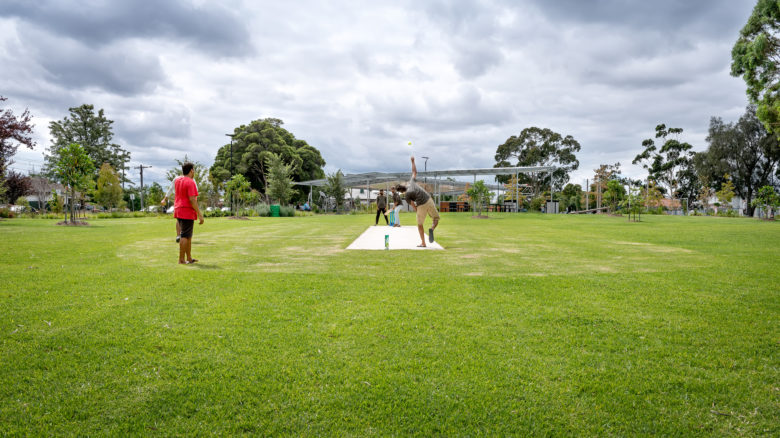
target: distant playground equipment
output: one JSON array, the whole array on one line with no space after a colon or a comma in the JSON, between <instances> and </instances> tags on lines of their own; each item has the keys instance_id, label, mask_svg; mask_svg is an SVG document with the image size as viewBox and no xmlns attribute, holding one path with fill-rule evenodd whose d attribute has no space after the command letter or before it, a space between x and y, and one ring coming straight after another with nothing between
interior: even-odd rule
<instances>
[{"instance_id":1,"label":"distant playground equipment","mask_svg":"<svg viewBox=\"0 0 780 438\"><path fill-rule=\"evenodd\" d=\"M478 176L492 176L505 175L514 176L515 185L511 198L505 199L503 205L490 205L488 211L516 212L523 211L521 207L523 198L531 195L530 186L518 183L518 175L523 174L549 174L551 178L554 166L537 166L535 167L475 168L469 169L418 171L417 180L422 183L433 197L436 204L442 212L455 211L468 211L468 202L448 202L444 205L441 198L446 195L456 196L465 193L467 182L451 180L454 176L472 176L475 183ZM412 177L410 172L391 173L377 172L344 175L343 181L348 190L348 199L346 204L354 207L360 205L368 206L371 202L371 192L381 189L388 191L391 186L405 183ZM328 181L324 179L297 182L296 185L309 187L308 201L312 204L312 195L314 187L324 187ZM320 200L323 210L329 211L335 208L335 200L319 190ZM545 210L549 213L557 213L557 201L553 201L554 191L551 191L549 202L553 203ZM506 189L502 184L485 184L493 191L499 194ZM355 195L352 190L361 191Z\"/></svg>"}]
</instances>

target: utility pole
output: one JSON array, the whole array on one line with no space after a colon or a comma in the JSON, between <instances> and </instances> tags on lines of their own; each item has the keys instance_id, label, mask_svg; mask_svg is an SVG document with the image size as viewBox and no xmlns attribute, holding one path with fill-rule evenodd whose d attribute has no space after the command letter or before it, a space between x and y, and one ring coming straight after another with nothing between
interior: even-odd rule
<instances>
[{"instance_id":1,"label":"utility pole","mask_svg":"<svg viewBox=\"0 0 780 438\"><path fill-rule=\"evenodd\" d=\"M144 166L145 165L141 164L138 166L134 168L140 170L140 193L141 211L145 210L144 209L144 199L143 195L144 191L143 180L143 172L144 168L150 168L153 166Z\"/></svg>"}]
</instances>

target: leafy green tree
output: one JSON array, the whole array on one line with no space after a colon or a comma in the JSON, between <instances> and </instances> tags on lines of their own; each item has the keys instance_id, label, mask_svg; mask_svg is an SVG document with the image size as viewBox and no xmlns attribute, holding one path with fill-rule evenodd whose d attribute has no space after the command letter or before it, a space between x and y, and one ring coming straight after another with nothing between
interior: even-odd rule
<instances>
[{"instance_id":1,"label":"leafy green tree","mask_svg":"<svg viewBox=\"0 0 780 438\"><path fill-rule=\"evenodd\" d=\"M97 182L97 187L95 193L95 200L107 209L111 209L118 206L122 200L123 193L119 176L117 174L110 164L104 163L99 170Z\"/></svg>"},{"instance_id":2,"label":"leafy green tree","mask_svg":"<svg viewBox=\"0 0 780 438\"><path fill-rule=\"evenodd\" d=\"M777 171L780 160L780 141L776 135L767 131L756 115L755 106L748 106L744 115L735 123L724 123L722 119L717 117L711 118L708 138L709 145L707 150L696 154L694 161L695 168L700 179L710 181L712 186L718 188L725 182L724 175L728 174L731 177L735 193L747 203L747 215L752 217L754 208L751 201L760 187L771 183L773 172Z\"/></svg>"},{"instance_id":3,"label":"leafy green tree","mask_svg":"<svg viewBox=\"0 0 780 438\"><path fill-rule=\"evenodd\" d=\"M575 152L579 152L581 148L580 144L570 135L564 136L546 128L529 127L525 129L517 136L512 136L503 144L498 146L495 156L496 163L493 167L538 166L554 166L555 170L552 174L552 182L548 172L536 174L521 174L519 179L521 184L530 184L534 190L534 195L538 195L545 189L549 189L553 186L557 188L566 184L569 179L569 173L577 169L579 165ZM505 183L509 180L508 176L499 176L498 180Z\"/></svg>"},{"instance_id":4,"label":"leafy green tree","mask_svg":"<svg viewBox=\"0 0 780 438\"><path fill-rule=\"evenodd\" d=\"M327 175L326 179L326 183L323 188L326 195L330 197L333 197L336 204L336 210L340 211L344 203L344 198L348 188L345 185L343 174L340 169L337 172Z\"/></svg>"},{"instance_id":5,"label":"leafy green tree","mask_svg":"<svg viewBox=\"0 0 780 438\"><path fill-rule=\"evenodd\" d=\"M469 197L472 208L476 207L478 215L482 216L481 215L485 203L489 201L491 194L490 189L485 185L484 181L480 180L476 182L469 188L468 187L467 194Z\"/></svg>"},{"instance_id":6,"label":"leafy green tree","mask_svg":"<svg viewBox=\"0 0 780 438\"><path fill-rule=\"evenodd\" d=\"M629 217L629 221L641 221L642 200L642 191L641 187L630 185L628 192L624 198L620 202L621 207L626 211Z\"/></svg>"},{"instance_id":7,"label":"leafy green tree","mask_svg":"<svg viewBox=\"0 0 780 438\"><path fill-rule=\"evenodd\" d=\"M633 159L632 164L641 163L644 168L648 170L650 178L660 184L664 184L672 198L694 198L698 187L698 180L693 169L692 159L694 154L691 150L693 146L688 143L679 141L679 135L683 132L683 128L667 128L665 124L658 124L655 129L656 133L655 138L664 141L659 150L653 139L645 139L642 144L644 150Z\"/></svg>"},{"instance_id":8,"label":"leafy green tree","mask_svg":"<svg viewBox=\"0 0 780 438\"><path fill-rule=\"evenodd\" d=\"M251 190L250 184L242 174L235 175L227 182L225 187L226 195L231 201L231 208L237 209L232 213L237 216L241 215L247 200L247 197Z\"/></svg>"},{"instance_id":9,"label":"leafy green tree","mask_svg":"<svg viewBox=\"0 0 780 438\"><path fill-rule=\"evenodd\" d=\"M56 190L52 190L51 194L52 198L50 204L51 210L55 213L62 213L64 208L64 201L62 197L58 194Z\"/></svg>"},{"instance_id":10,"label":"leafy green tree","mask_svg":"<svg viewBox=\"0 0 780 438\"><path fill-rule=\"evenodd\" d=\"M765 217L769 219L771 210L777 208L780 203L780 199L773 186L767 185L759 189L755 198L752 203L754 207L759 206L763 207Z\"/></svg>"},{"instance_id":11,"label":"leafy green tree","mask_svg":"<svg viewBox=\"0 0 780 438\"><path fill-rule=\"evenodd\" d=\"M145 196L145 200L147 200L149 206L155 206L158 210L161 208L160 204L165 194L165 193L162 187L159 183L155 182L149 186L147 194Z\"/></svg>"},{"instance_id":12,"label":"leafy green tree","mask_svg":"<svg viewBox=\"0 0 780 438\"><path fill-rule=\"evenodd\" d=\"M317 149L311 146L304 140L296 139L294 135L282 127L283 121L273 118L268 118L253 121L234 129L232 146L228 143L221 147L210 170L215 180L222 182L226 181L234 174L241 174L249 181L252 187L262 193L267 195L268 182L266 178L268 174L267 161L272 154L280 156L283 162L292 167L292 180L296 182L326 177L323 168L325 162ZM297 188L293 199L303 199L306 195L303 188Z\"/></svg>"},{"instance_id":13,"label":"leafy green tree","mask_svg":"<svg viewBox=\"0 0 780 438\"><path fill-rule=\"evenodd\" d=\"M293 170L291 166L284 163L279 155L271 154L267 157L266 170L267 168L266 180L268 185L267 190L267 194L270 199L278 201L282 205L286 205L290 198L294 194L293 183L291 176Z\"/></svg>"},{"instance_id":14,"label":"leafy green tree","mask_svg":"<svg viewBox=\"0 0 780 438\"><path fill-rule=\"evenodd\" d=\"M30 210L30 206L29 202L25 196L19 196L14 203L16 205L22 207L22 212L29 212Z\"/></svg>"},{"instance_id":15,"label":"leafy green tree","mask_svg":"<svg viewBox=\"0 0 780 438\"><path fill-rule=\"evenodd\" d=\"M602 164L596 169L594 169L594 176L590 185L590 189L592 193L592 197L589 198L594 202L593 208L603 207L602 202L604 195L607 190L607 185L610 180L616 179L620 180L620 163L618 162L612 165L606 164Z\"/></svg>"},{"instance_id":16,"label":"leafy green tree","mask_svg":"<svg viewBox=\"0 0 780 438\"><path fill-rule=\"evenodd\" d=\"M777 0L758 0L754 9L732 50L731 75L736 76L742 76L747 86L747 93L751 102L758 105L757 112L758 118L769 132L778 133L777 129L780 124L780 74L778 70L778 59L780 59L780 4Z\"/></svg>"},{"instance_id":17,"label":"leafy green tree","mask_svg":"<svg viewBox=\"0 0 780 438\"><path fill-rule=\"evenodd\" d=\"M258 191L254 189L251 189L249 193L246 196L246 200L247 204L251 206L255 206L260 203L262 198L262 194Z\"/></svg>"},{"instance_id":18,"label":"leafy green tree","mask_svg":"<svg viewBox=\"0 0 780 438\"><path fill-rule=\"evenodd\" d=\"M625 188L621 182L615 179L607 181L607 189L604 193L604 199L608 205L610 212L614 212L624 199L626 195L626 191Z\"/></svg>"},{"instance_id":19,"label":"leafy green tree","mask_svg":"<svg viewBox=\"0 0 780 438\"><path fill-rule=\"evenodd\" d=\"M58 150L59 161L55 164L54 171L57 178L61 183L69 188L70 192L70 222L75 223L75 214L76 194L77 190L84 191L90 189L93 183L91 176L94 172L94 164L84 149L79 144L73 143Z\"/></svg>"},{"instance_id":20,"label":"leafy green tree","mask_svg":"<svg viewBox=\"0 0 780 438\"><path fill-rule=\"evenodd\" d=\"M103 108L95 114L93 105L84 104L78 107L69 108L70 115L59 121L54 121L49 124L52 143L45 158L46 162L46 171L52 173L60 159L60 151L73 143L80 144L94 165L110 164L120 175L122 170L128 169L127 163L130 159L130 153L114 142L112 126L114 122L106 117ZM130 182L125 177L124 182Z\"/></svg>"},{"instance_id":21,"label":"leafy green tree","mask_svg":"<svg viewBox=\"0 0 780 438\"><path fill-rule=\"evenodd\" d=\"M564 188L560 194L561 204L564 210L569 211L573 209L577 211L582 210L582 207L584 200L582 187L578 184L573 184L569 183Z\"/></svg>"},{"instance_id":22,"label":"leafy green tree","mask_svg":"<svg viewBox=\"0 0 780 438\"><path fill-rule=\"evenodd\" d=\"M727 173L724 177L725 181L721 186L721 189L716 192L716 196L722 205L730 205L735 195L734 188L731 178Z\"/></svg>"}]
</instances>

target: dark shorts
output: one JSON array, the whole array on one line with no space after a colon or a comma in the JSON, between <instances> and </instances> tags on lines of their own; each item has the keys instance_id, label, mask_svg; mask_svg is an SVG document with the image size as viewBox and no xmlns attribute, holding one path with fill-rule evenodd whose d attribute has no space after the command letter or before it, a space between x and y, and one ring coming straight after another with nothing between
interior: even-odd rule
<instances>
[{"instance_id":1,"label":"dark shorts","mask_svg":"<svg viewBox=\"0 0 780 438\"><path fill-rule=\"evenodd\" d=\"M181 231L181 235L180 233L181 238L187 238L187 239L191 238L193 234L194 224L194 220L177 218Z\"/></svg>"}]
</instances>

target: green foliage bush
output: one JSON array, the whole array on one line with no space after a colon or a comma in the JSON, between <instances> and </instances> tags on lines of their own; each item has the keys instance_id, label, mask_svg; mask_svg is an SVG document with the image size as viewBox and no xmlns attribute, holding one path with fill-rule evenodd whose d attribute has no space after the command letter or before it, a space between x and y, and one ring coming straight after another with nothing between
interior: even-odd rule
<instances>
[{"instance_id":1,"label":"green foliage bush","mask_svg":"<svg viewBox=\"0 0 780 438\"><path fill-rule=\"evenodd\" d=\"M533 198L530 203L529 208L530 210L535 211L541 211L543 205L545 205L545 198L542 196L538 196L540 197Z\"/></svg>"},{"instance_id":2,"label":"green foliage bush","mask_svg":"<svg viewBox=\"0 0 780 438\"><path fill-rule=\"evenodd\" d=\"M263 203L259 204L255 207L255 212L258 214L256 215L262 217L266 217L270 216L270 207L268 204Z\"/></svg>"},{"instance_id":3,"label":"green foliage bush","mask_svg":"<svg viewBox=\"0 0 780 438\"><path fill-rule=\"evenodd\" d=\"M15 217L15 213L9 209L7 208L1 208L0 211L0 218L13 218Z\"/></svg>"},{"instance_id":4,"label":"green foliage bush","mask_svg":"<svg viewBox=\"0 0 780 438\"><path fill-rule=\"evenodd\" d=\"M280 217L294 217L295 215L295 208L292 206L281 206L280 209Z\"/></svg>"},{"instance_id":5,"label":"green foliage bush","mask_svg":"<svg viewBox=\"0 0 780 438\"><path fill-rule=\"evenodd\" d=\"M216 209L211 211L206 211L203 213L204 217L208 218L217 217L226 217L231 215L230 211L223 211L220 209Z\"/></svg>"}]
</instances>

